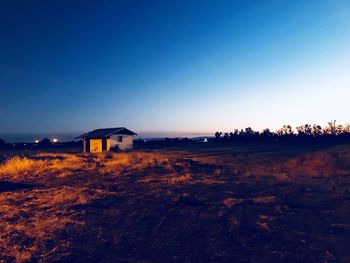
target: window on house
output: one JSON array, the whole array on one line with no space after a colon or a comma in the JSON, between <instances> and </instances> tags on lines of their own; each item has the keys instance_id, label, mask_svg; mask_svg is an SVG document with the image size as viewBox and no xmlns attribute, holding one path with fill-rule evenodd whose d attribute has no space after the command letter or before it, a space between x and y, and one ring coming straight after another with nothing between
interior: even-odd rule
<instances>
[{"instance_id":1,"label":"window on house","mask_svg":"<svg viewBox=\"0 0 350 263\"><path fill-rule=\"evenodd\" d=\"M117 142L122 142L123 141L123 137L122 136L118 136L117 140L119 141Z\"/></svg>"}]
</instances>

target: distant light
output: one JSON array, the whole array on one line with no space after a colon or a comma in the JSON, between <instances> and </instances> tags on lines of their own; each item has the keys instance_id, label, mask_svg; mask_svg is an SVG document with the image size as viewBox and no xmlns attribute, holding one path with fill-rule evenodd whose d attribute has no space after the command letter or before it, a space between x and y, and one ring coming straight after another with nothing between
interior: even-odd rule
<instances>
[{"instance_id":1,"label":"distant light","mask_svg":"<svg viewBox=\"0 0 350 263\"><path fill-rule=\"evenodd\" d=\"M53 138L52 141L53 143L57 143L58 141L58 139L57 138Z\"/></svg>"},{"instance_id":2,"label":"distant light","mask_svg":"<svg viewBox=\"0 0 350 263\"><path fill-rule=\"evenodd\" d=\"M208 141L207 137L206 139L205 137L203 142L207 143Z\"/></svg>"},{"instance_id":3,"label":"distant light","mask_svg":"<svg viewBox=\"0 0 350 263\"><path fill-rule=\"evenodd\" d=\"M147 140L144 140L144 142L147 142Z\"/></svg>"},{"instance_id":4,"label":"distant light","mask_svg":"<svg viewBox=\"0 0 350 263\"><path fill-rule=\"evenodd\" d=\"M35 143L38 144L39 142L39 140L35 140Z\"/></svg>"}]
</instances>

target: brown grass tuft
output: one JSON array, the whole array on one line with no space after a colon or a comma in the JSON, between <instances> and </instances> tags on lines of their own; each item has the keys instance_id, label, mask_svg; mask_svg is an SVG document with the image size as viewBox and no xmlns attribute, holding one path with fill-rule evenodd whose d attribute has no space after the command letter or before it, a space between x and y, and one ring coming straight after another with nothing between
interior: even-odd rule
<instances>
[{"instance_id":1,"label":"brown grass tuft","mask_svg":"<svg viewBox=\"0 0 350 263\"><path fill-rule=\"evenodd\" d=\"M34 178L45 173L55 173L61 177L71 174L72 171L79 169L83 169L83 159L75 154L60 154L44 153L40 153L30 157L21 157L17 156L7 159L4 163L0 165L0 179L6 180L17 181L26 181Z\"/></svg>"},{"instance_id":2,"label":"brown grass tuft","mask_svg":"<svg viewBox=\"0 0 350 263\"><path fill-rule=\"evenodd\" d=\"M223 204L227 207L230 208L234 206L235 205L243 203L243 199L239 198L238 199L232 198L225 198L227 199L223 200Z\"/></svg>"},{"instance_id":3,"label":"brown grass tuft","mask_svg":"<svg viewBox=\"0 0 350 263\"><path fill-rule=\"evenodd\" d=\"M63 242L59 236L64 229L69 226L74 229L78 230L84 223L77 219L78 212L71 208L72 206L83 205L101 196L101 192L93 191L86 192L84 188L60 187L60 188L40 190L34 190L28 193L24 192L14 193L13 192L3 193L0 196L0 227L1 231L0 238L0 256L9 255L15 256L16 262L26 262L32 260L34 256L42 256L54 252L44 247L43 244L53 241L52 250L65 250Z\"/></svg>"}]
</instances>

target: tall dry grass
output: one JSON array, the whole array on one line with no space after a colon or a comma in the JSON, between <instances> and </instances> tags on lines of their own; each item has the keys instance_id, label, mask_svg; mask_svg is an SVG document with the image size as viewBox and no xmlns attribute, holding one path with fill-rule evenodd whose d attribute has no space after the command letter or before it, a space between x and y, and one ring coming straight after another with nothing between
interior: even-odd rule
<instances>
[{"instance_id":1,"label":"tall dry grass","mask_svg":"<svg viewBox=\"0 0 350 263\"><path fill-rule=\"evenodd\" d=\"M17 156L7 159L4 163L0 164L0 180L21 181L32 181L44 177L65 177L77 172L89 172L91 171L116 175L120 175L122 171L137 171L151 167L162 167L170 171L171 170L176 158L172 158L171 155L159 152L136 152L117 153L81 154L68 154L46 153L39 153L29 157L23 157Z\"/></svg>"},{"instance_id":2,"label":"tall dry grass","mask_svg":"<svg viewBox=\"0 0 350 263\"><path fill-rule=\"evenodd\" d=\"M164 153L155 151L153 152L149 152L136 151L132 152L110 153L104 153L98 154L94 156L94 161L101 165L100 171L104 173L113 173L117 174L121 171L127 169L130 171L135 171L151 167L157 167L161 166L166 169L170 169L175 160L171 155Z\"/></svg>"},{"instance_id":3,"label":"tall dry grass","mask_svg":"<svg viewBox=\"0 0 350 263\"><path fill-rule=\"evenodd\" d=\"M0 194L0 263L4 256L9 255L13 259L3 262L37 262L37 258L44 257L55 258L55 256L50 257L50 254L65 255L69 250L69 242L62 236L65 232L67 228L78 232L85 222L79 219L79 210L70 209L74 206L84 205L95 199L102 198L107 194L114 194L91 189L88 190L83 187L58 187L60 188L38 189L28 192L8 192Z\"/></svg>"},{"instance_id":4,"label":"tall dry grass","mask_svg":"<svg viewBox=\"0 0 350 263\"><path fill-rule=\"evenodd\" d=\"M16 156L6 160L6 162L0 166L0 174L9 174L16 175L21 173L25 173L31 171L40 171L46 167L47 166L47 162L43 160L35 160L24 157L23 157Z\"/></svg>"},{"instance_id":5,"label":"tall dry grass","mask_svg":"<svg viewBox=\"0 0 350 263\"><path fill-rule=\"evenodd\" d=\"M76 155L72 154L61 154L57 155L53 154L40 153L35 155L31 157L25 157L15 156L8 159L2 164L0 166L0 179L6 180L17 181L25 181L44 174L50 174L54 173L58 176L64 176L68 175L73 171L79 169L83 169L84 164L84 160L80 157Z\"/></svg>"},{"instance_id":6,"label":"tall dry grass","mask_svg":"<svg viewBox=\"0 0 350 263\"><path fill-rule=\"evenodd\" d=\"M18 156L10 158L0 165L0 180L21 181L34 181L46 177L63 177L82 172L92 171L117 176L126 173L139 172L146 169L161 168L164 174L155 174L147 172L147 176L143 180L148 181L164 179L164 182L177 183L181 183L189 181L193 181L193 168L190 163L182 161L188 157L188 153L177 152L145 151L134 151L131 152L88 154L39 153L29 157L20 157ZM243 154L235 156L225 156L191 157L191 161L201 165L210 165L218 167L225 167L230 169L233 176L239 175L252 176L274 176L284 180L298 176L330 176L336 174L349 174L350 166L350 153L347 147L343 149L336 148L332 150L301 154L290 158L278 159L272 159L268 156L263 154ZM213 177L213 181L219 181L221 172L217 176Z\"/></svg>"},{"instance_id":7,"label":"tall dry grass","mask_svg":"<svg viewBox=\"0 0 350 263\"><path fill-rule=\"evenodd\" d=\"M342 152L339 154L338 150L330 150L328 151L319 151L317 152L300 154L294 157L284 160L277 161L271 160L266 160L266 164L259 164L250 166L243 174L246 175L253 175L257 176L266 175L271 175L279 179L285 180L292 179L302 176L303 177L329 177L341 175L350 175L350 152Z\"/></svg>"}]
</instances>

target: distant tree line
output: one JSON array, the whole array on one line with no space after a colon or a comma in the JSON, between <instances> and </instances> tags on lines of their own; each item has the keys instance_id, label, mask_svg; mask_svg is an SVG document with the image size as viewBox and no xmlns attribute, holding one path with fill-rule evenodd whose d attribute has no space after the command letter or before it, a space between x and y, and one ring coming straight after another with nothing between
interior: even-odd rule
<instances>
[{"instance_id":1,"label":"distant tree line","mask_svg":"<svg viewBox=\"0 0 350 263\"><path fill-rule=\"evenodd\" d=\"M350 142L350 125L338 125L335 120L328 122L327 127L322 127L316 124L306 124L301 126L297 126L295 130L293 129L291 125L283 125L281 128L274 132L267 128L261 132L255 131L250 127L241 130L237 129L231 132L227 132L225 133L217 131L213 140L222 142L253 141L322 141L346 141Z\"/></svg>"},{"instance_id":2,"label":"distant tree line","mask_svg":"<svg viewBox=\"0 0 350 263\"><path fill-rule=\"evenodd\" d=\"M78 141L58 142L55 143L50 140L51 139L45 138L39 141L26 143L23 142L19 143L6 143L1 137L0 140L0 149L6 149L4 150L11 149L31 149L35 148L36 149L40 148L43 149L47 148L68 147L78 147L82 146L82 141Z\"/></svg>"}]
</instances>

